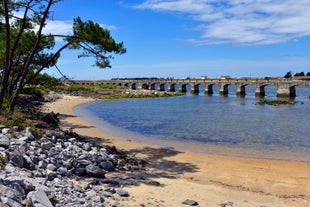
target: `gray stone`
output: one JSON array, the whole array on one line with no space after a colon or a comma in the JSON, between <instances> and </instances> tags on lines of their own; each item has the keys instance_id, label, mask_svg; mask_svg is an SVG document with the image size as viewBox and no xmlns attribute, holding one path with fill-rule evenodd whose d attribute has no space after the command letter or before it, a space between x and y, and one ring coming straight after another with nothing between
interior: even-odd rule
<instances>
[{"instance_id":1,"label":"gray stone","mask_svg":"<svg viewBox=\"0 0 310 207\"><path fill-rule=\"evenodd\" d=\"M188 199L187 199L181 203L187 205L192 206L198 206L199 205L197 201L192 200Z\"/></svg>"},{"instance_id":2,"label":"gray stone","mask_svg":"<svg viewBox=\"0 0 310 207\"><path fill-rule=\"evenodd\" d=\"M25 197L25 190L24 189L19 183L15 182L10 184L10 188L14 189L19 195L23 197L24 195Z\"/></svg>"},{"instance_id":3,"label":"gray stone","mask_svg":"<svg viewBox=\"0 0 310 207\"><path fill-rule=\"evenodd\" d=\"M50 201L47 196L45 192L41 190L35 190L37 191L32 191L28 193L27 198L28 199L29 199L34 206L38 206L38 204L45 207L53 207L52 203Z\"/></svg>"},{"instance_id":4,"label":"gray stone","mask_svg":"<svg viewBox=\"0 0 310 207\"><path fill-rule=\"evenodd\" d=\"M58 168L53 164L51 163L47 165L46 168L47 170L52 171L54 171Z\"/></svg>"},{"instance_id":5,"label":"gray stone","mask_svg":"<svg viewBox=\"0 0 310 207\"><path fill-rule=\"evenodd\" d=\"M10 161L14 166L22 168L24 164L24 160L23 157L18 150L14 150L14 151L10 153L9 158L10 156Z\"/></svg>"},{"instance_id":6,"label":"gray stone","mask_svg":"<svg viewBox=\"0 0 310 207\"><path fill-rule=\"evenodd\" d=\"M85 175L86 173L86 169L83 167L77 167L79 168L75 168L74 173L79 176Z\"/></svg>"},{"instance_id":7,"label":"gray stone","mask_svg":"<svg viewBox=\"0 0 310 207\"><path fill-rule=\"evenodd\" d=\"M53 143L51 142L43 142L45 143L41 143L41 148L44 150L49 150L52 146L53 148Z\"/></svg>"},{"instance_id":8,"label":"gray stone","mask_svg":"<svg viewBox=\"0 0 310 207\"><path fill-rule=\"evenodd\" d=\"M11 198L7 197L1 196L1 201L5 204L10 207L23 207L23 205ZM1 202L0 205L1 207Z\"/></svg>"},{"instance_id":9,"label":"gray stone","mask_svg":"<svg viewBox=\"0 0 310 207\"><path fill-rule=\"evenodd\" d=\"M91 177L104 178L105 178L105 171L99 167L91 164L91 165L86 166L86 174Z\"/></svg>"},{"instance_id":10,"label":"gray stone","mask_svg":"<svg viewBox=\"0 0 310 207\"><path fill-rule=\"evenodd\" d=\"M6 136L2 134L0 134L0 147L8 148L10 145L10 139Z\"/></svg>"},{"instance_id":11,"label":"gray stone","mask_svg":"<svg viewBox=\"0 0 310 207\"><path fill-rule=\"evenodd\" d=\"M14 167L11 163L7 163L5 167L5 171L9 173L15 172L16 171L16 167Z\"/></svg>"},{"instance_id":12,"label":"gray stone","mask_svg":"<svg viewBox=\"0 0 310 207\"><path fill-rule=\"evenodd\" d=\"M66 168L62 166L61 167L57 169L57 172L63 176L68 176L69 172L68 172L67 168Z\"/></svg>"},{"instance_id":13,"label":"gray stone","mask_svg":"<svg viewBox=\"0 0 310 207\"><path fill-rule=\"evenodd\" d=\"M117 189L116 192L119 196L124 197L128 197L129 195L129 194L126 190L122 189Z\"/></svg>"},{"instance_id":14,"label":"gray stone","mask_svg":"<svg viewBox=\"0 0 310 207\"><path fill-rule=\"evenodd\" d=\"M81 164L83 166L87 166L92 164L92 162L88 160L84 159L80 160L77 160L77 163Z\"/></svg>"},{"instance_id":15,"label":"gray stone","mask_svg":"<svg viewBox=\"0 0 310 207\"><path fill-rule=\"evenodd\" d=\"M27 127L26 129L25 136L28 137L28 140L35 140L35 138L31 132L31 127Z\"/></svg>"},{"instance_id":16,"label":"gray stone","mask_svg":"<svg viewBox=\"0 0 310 207\"><path fill-rule=\"evenodd\" d=\"M92 190L88 191L85 193L87 196L87 197L91 197L89 198L96 196L97 194L95 190Z\"/></svg>"},{"instance_id":17,"label":"gray stone","mask_svg":"<svg viewBox=\"0 0 310 207\"><path fill-rule=\"evenodd\" d=\"M0 131L2 131L2 134L8 134L10 132L10 128L4 128Z\"/></svg>"},{"instance_id":18,"label":"gray stone","mask_svg":"<svg viewBox=\"0 0 310 207\"><path fill-rule=\"evenodd\" d=\"M230 201L226 201L228 202L221 203L220 206L222 207L233 206L234 203Z\"/></svg>"},{"instance_id":19,"label":"gray stone","mask_svg":"<svg viewBox=\"0 0 310 207\"><path fill-rule=\"evenodd\" d=\"M47 162L44 160L40 160L38 163L38 168L45 169L46 169L47 165Z\"/></svg>"},{"instance_id":20,"label":"gray stone","mask_svg":"<svg viewBox=\"0 0 310 207\"><path fill-rule=\"evenodd\" d=\"M110 172L113 171L115 171L115 168L113 163L109 161L104 161L100 163L99 166L103 169Z\"/></svg>"}]
</instances>

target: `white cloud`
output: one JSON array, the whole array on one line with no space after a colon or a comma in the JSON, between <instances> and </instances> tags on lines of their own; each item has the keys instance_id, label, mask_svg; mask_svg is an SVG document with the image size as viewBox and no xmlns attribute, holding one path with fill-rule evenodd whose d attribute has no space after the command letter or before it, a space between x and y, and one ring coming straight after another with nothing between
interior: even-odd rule
<instances>
[{"instance_id":1,"label":"white cloud","mask_svg":"<svg viewBox=\"0 0 310 207\"><path fill-rule=\"evenodd\" d=\"M196 44L219 44L223 43L245 45L259 45L280 43L298 39L299 38L310 35L310 4L309 0L147 0L142 3L134 7L138 9L148 9L156 11L165 11L183 13L190 16L193 20L197 21L197 27L202 33L201 37L187 40Z\"/></svg>"},{"instance_id":2,"label":"white cloud","mask_svg":"<svg viewBox=\"0 0 310 207\"><path fill-rule=\"evenodd\" d=\"M56 21L48 21L45 28L44 29L44 33L48 34L49 33L60 35L65 35L72 34L72 21L60 21L54 20Z\"/></svg>"}]
</instances>

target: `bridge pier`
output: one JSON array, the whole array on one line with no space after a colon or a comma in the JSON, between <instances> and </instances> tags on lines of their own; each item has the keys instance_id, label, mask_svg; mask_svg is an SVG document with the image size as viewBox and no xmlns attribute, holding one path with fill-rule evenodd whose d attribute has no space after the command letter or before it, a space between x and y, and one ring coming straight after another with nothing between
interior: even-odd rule
<instances>
[{"instance_id":1,"label":"bridge pier","mask_svg":"<svg viewBox=\"0 0 310 207\"><path fill-rule=\"evenodd\" d=\"M199 92L199 88L200 84L195 84L197 85L192 86L193 91L191 91L195 94L199 94L200 90Z\"/></svg>"},{"instance_id":2,"label":"bridge pier","mask_svg":"<svg viewBox=\"0 0 310 207\"><path fill-rule=\"evenodd\" d=\"M260 96L261 97L265 96L265 86L267 85L263 84L255 84L256 89L255 94L256 96Z\"/></svg>"},{"instance_id":3,"label":"bridge pier","mask_svg":"<svg viewBox=\"0 0 310 207\"><path fill-rule=\"evenodd\" d=\"M228 88L229 84L220 84L220 95L228 95L229 93Z\"/></svg>"},{"instance_id":4,"label":"bridge pier","mask_svg":"<svg viewBox=\"0 0 310 207\"><path fill-rule=\"evenodd\" d=\"M206 84L205 89L205 93L210 95L213 94L213 84Z\"/></svg>"},{"instance_id":5,"label":"bridge pier","mask_svg":"<svg viewBox=\"0 0 310 207\"><path fill-rule=\"evenodd\" d=\"M246 84L236 84L236 95L239 96L245 96L246 95L246 91L245 90Z\"/></svg>"},{"instance_id":6,"label":"bridge pier","mask_svg":"<svg viewBox=\"0 0 310 207\"><path fill-rule=\"evenodd\" d=\"M290 83L284 84L286 83L282 83L277 85L277 97L296 97L296 94L295 85L294 85Z\"/></svg>"}]
</instances>

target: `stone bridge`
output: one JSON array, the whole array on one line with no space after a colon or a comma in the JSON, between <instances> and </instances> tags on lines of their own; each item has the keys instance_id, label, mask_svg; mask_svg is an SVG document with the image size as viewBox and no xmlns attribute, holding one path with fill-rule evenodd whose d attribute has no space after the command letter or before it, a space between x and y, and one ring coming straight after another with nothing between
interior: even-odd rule
<instances>
[{"instance_id":1,"label":"stone bridge","mask_svg":"<svg viewBox=\"0 0 310 207\"><path fill-rule=\"evenodd\" d=\"M306 86L310 87L310 81L304 80L288 80L281 78L272 78L268 79L254 78L247 78L237 79L233 78L227 79L217 79L213 78L201 79L174 79L155 78L153 79L122 79L100 80L94 81L82 80L78 80L70 82L64 82L64 84L80 84L84 85L97 84L114 84L130 88L134 90L144 89L149 90L167 91L174 92L178 91L183 92L188 92L188 85L190 85L191 91L193 93L198 93L202 92L200 86L205 86L204 92L207 94L213 94L213 85L220 85L220 94L225 95L229 93L228 88L229 85L236 85L236 94L242 96L246 95L245 89L247 85L254 85L256 89L255 94L258 96L265 96L265 87L268 85L273 85L277 87L277 97L295 97L296 93L295 86Z\"/></svg>"}]
</instances>

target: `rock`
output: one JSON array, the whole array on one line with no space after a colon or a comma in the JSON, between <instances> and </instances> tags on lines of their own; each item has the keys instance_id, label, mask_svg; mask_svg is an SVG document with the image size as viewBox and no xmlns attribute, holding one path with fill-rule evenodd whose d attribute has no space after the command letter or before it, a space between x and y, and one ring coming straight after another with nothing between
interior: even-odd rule
<instances>
[{"instance_id":1,"label":"rock","mask_svg":"<svg viewBox=\"0 0 310 207\"><path fill-rule=\"evenodd\" d=\"M53 207L52 203L50 201L44 191L40 190L35 190L37 191L32 191L27 194L27 200L28 198L31 202L33 206L38 206L38 204L42 206L43 207Z\"/></svg>"},{"instance_id":2,"label":"rock","mask_svg":"<svg viewBox=\"0 0 310 207\"><path fill-rule=\"evenodd\" d=\"M23 205L11 198L7 197L3 197L5 196L1 197L1 201L6 205L10 207L23 207ZM1 204L0 202L0 206L2 207Z\"/></svg>"},{"instance_id":3,"label":"rock","mask_svg":"<svg viewBox=\"0 0 310 207\"><path fill-rule=\"evenodd\" d=\"M115 171L115 168L113 163L109 161L104 161L100 163L99 166L103 169L110 172L113 171Z\"/></svg>"},{"instance_id":4,"label":"rock","mask_svg":"<svg viewBox=\"0 0 310 207\"><path fill-rule=\"evenodd\" d=\"M129 197L129 193L123 189L118 189L116 195L116 187L123 185L132 184L128 181L134 180L136 185L141 180L146 180L141 176L135 176L131 179L113 178L103 179L107 173L116 169L121 172L127 169L141 169L140 165L141 161L127 156L125 152L121 151L117 151L115 147L101 146L75 138L59 130L49 130L41 137L34 137L31 133L31 127L25 130L15 128L14 134L5 134L0 133L0 156L1 160L0 187L0 207L19 207L23 206L42 207L48 207L52 205L56 207L69 206L123 206L119 203L120 199L113 196ZM69 179L76 179L79 183L74 183ZM89 177L77 178L88 174ZM122 166L118 166L117 163L122 163ZM108 203L112 201L116 203Z\"/></svg>"},{"instance_id":5,"label":"rock","mask_svg":"<svg viewBox=\"0 0 310 207\"><path fill-rule=\"evenodd\" d=\"M41 143L41 147L43 150L47 150L51 148L53 145L53 143L49 142L43 142L45 143Z\"/></svg>"},{"instance_id":6,"label":"rock","mask_svg":"<svg viewBox=\"0 0 310 207\"><path fill-rule=\"evenodd\" d=\"M99 167L92 164L87 166L86 167L86 174L91 177L101 178L105 178L105 171Z\"/></svg>"},{"instance_id":7,"label":"rock","mask_svg":"<svg viewBox=\"0 0 310 207\"><path fill-rule=\"evenodd\" d=\"M10 139L6 136L2 134L0 134L0 147L8 148L10 145Z\"/></svg>"},{"instance_id":8,"label":"rock","mask_svg":"<svg viewBox=\"0 0 310 207\"><path fill-rule=\"evenodd\" d=\"M19 183L15 182L9 185L11 189L14 189L20 196L24 197L26 195L25 192L24 188L19 184Z\"/></svg>"},{"instance_id":9,"label":"rock","mask_svg":"<svg viewBox=\"0 0 310 207\"><path fill-rule=\"evenodd\" d=\"M10 128L4 128L1 130L2 134L8 134L10 132Z\"/></svg>"},{"instance_id":10,"label":"rock","mask_svg":"<svg viewBox=\"0 0 310 207\"><path fill-rule=\"evenodd\" d=\"M233 206L234 203L230 201L226 201L228 202L221 203L220 206L222 207Z\"/></svg>"},{"instance_id":11,"label":"rock","mask_svg":"<svg viewBox=\"0 0 310 207\"><path fill-rule=\"evenodd\" d=\"M77 167L79 168L75 168L74 173L79 176L85 175L86 173L86 169L83 167Z\"/></svg>"},{"instance_id":12,"label":"rock","mask_svg":"<svg viewBox=\"0 0 310 207\"><path fill-rule=\"evenodd\" d=\"M10 153L9 157L10 161L14 166L22 168L24 164L24 160L23 157L18 150L14 150L14 151Z\"/></svg>"},{"instance_id":13,"label":"rock","mask_svg":"<svg viewBox=\"0 0 310 207\"><path fill-rule=\"evenodd\" d=\"M55 171L57 168L54 164L50 163L51 164L47 164L46 169L50 171Z\"/></svg>"},{"instance_id":14,"label":"rock","mask_svg":"<svg viewBox=\"0 0 310 207\"><path fill-rule=\"evenodd\" d=\"M92 164L92 162L88 160L84 159L80 160L77 160L77 163L83 166L87 166Z\"/></svg>"},{"instance_id":15,"label":"rock","mask_svg":"<svg viewBox=\"0 0 310 207\"><path fill-rule=\"evenodd\" d=\"M181 203L187 205L192 206L198 206L199 205L197 201L192 200L188 199L187 199Z\"/></svg>"},{"instance_id":16,"label":"rock","mask_svg":"<svg viewBox=\"0 0 310 207\"><path fill-rule=\"evenodd\" d=\"M116 192L119 196L124 197L128 197L129 195L129 194L126 190L122 189L117 189Z\"/></svg>"}]
</instances>

